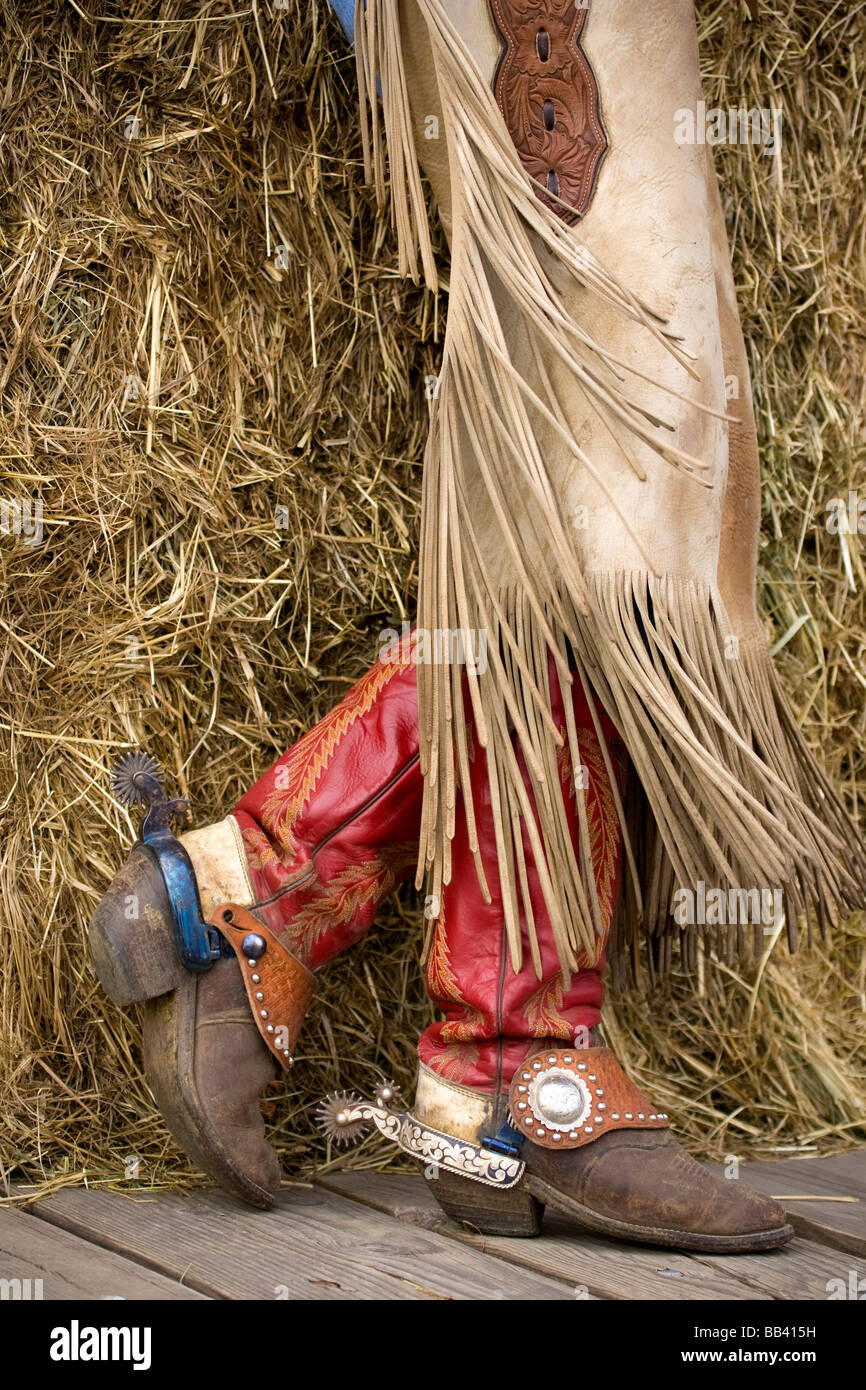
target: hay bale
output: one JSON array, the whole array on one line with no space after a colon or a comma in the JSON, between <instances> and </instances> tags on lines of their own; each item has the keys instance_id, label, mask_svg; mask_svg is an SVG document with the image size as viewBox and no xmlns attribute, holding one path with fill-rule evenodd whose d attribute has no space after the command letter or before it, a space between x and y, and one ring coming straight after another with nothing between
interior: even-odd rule
<instances>
[{"instance_id":1,"label":"hay bale","mask_svg":"<svg viewBox=\"0 0 866 1390\"><path fill-rule=\"evenodd\" d=\"M419 473L427 413L423 378L435 371L446 303L395 278L392 236L362 185L351 57L321 0L223 17L208 5L69 5L6 0L0 95L0 368L4 397L0 500L42 501L42 540L0 535L2 920L0 931L0 1175L43 1185L197 1182L165 1130L140 1073L137 1026L103 998L87 961L86 922L134 836L108 792L106 772L120 751L143 744L159 757L203 824L213 819L371 663L381 630L412 615ZM784 139L774 158L740 146L718 151L766 464L761 593L785 680L806 731L859 811L864 766L864 574L858 540L825 531L825 501L862 485L865 200L854 174L863 14L779 0L749 23L747 7L715 0L700 7L709 101L783 107ZM606 1025L622 1059L667 1107L697 1153L821 1151L863 1139L866 1102L864 922L858 918L792 961L777 948L748 970L706 969L696 982L675 975L650 996L611 1000ZM335 1084L365 1088L384 1071L411 1090L415 1038L430 1016L417 965L418 911L408 890L386 909L364 943L327 972L298 1066L268 1104L286 1169L304 1173L330 1159L310 1120L317 1099ZM351 1161L376 1165L393 1158L371 1141Z\"/></svg>"}]
</instances>

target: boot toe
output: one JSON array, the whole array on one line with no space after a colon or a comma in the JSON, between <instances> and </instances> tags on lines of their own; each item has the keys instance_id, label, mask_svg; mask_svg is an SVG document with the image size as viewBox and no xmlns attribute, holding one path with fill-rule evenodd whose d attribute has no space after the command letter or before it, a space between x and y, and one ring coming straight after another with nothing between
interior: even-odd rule
<instances>
[{"instance_id":1,"label":"boot toe","mask_svg":"<svg viewBox=\"0 0 866 1390\"><path fill-rule=\"evenodd\" d=\"M724 1237L759 1235L785 1227L785 1216L778 1204L740 1183L716 1177L672 1140L649 1148L625 1145L601 1155L588 1176L583 1199L592 1207L633 1221L640 1226Z\"/></svg>"},{"instance_id":2,"label":"boot toe","mask_svg":"<svg viewBox=\"0 0 866 1390\"><path fill-rule=\"evenodd\" d=\"M729 1253L770 1248L788 1241L794 1233L778 1203L753 1191L744 1184L716 1177L681 1148L667 1132L615 1132L577 1150L549 1155L537 1150L530 1163L530 1184L537 1197L600 1233L682 1248Z\"/></svg>"},{"instance_id":3,"label":"boot toe","mask_svg":"<svg viewBox=\"0 0 866 1390\"><path fill-rule=\"evenodd\" d=\"M163 1117L185 1153L222 1187L256 1207L270 1208L279 1190L281 1171L278 1157L267 1141L259 1102L262 1091L277 1076L277 1068L250 1015L237 962L227 957L201 977L187 976L181 988L165 998L147 1003L144 1014L143 1049L146 1076Z\"/></svg>"}]
</instances>

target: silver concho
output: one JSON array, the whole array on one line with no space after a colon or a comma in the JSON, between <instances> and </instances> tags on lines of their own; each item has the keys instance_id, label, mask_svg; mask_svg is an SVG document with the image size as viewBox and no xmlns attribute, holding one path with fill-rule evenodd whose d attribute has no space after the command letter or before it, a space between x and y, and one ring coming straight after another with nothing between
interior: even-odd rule
<instances>
[{"instance_id":1,"label":"silver concho","mask_svg":"<svg viewBox=\"0 0 866 1390\"><path fill-rule=\"evenodd\" d=\"M528 1089L528 1099L533 1113L538 1121L552 1131L567 1132L581 1124L590 1113L592 1100L589 1089L583 1079L563 1068L551 1067L534 1077Z\"/></svg>"}]
</instances>

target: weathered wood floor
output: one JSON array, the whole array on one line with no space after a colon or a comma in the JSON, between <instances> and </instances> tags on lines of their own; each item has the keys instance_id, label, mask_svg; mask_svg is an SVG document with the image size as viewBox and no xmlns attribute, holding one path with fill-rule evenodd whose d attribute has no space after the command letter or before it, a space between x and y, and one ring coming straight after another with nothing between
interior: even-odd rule
<instances>
[{"instance_id":1,"label":"weathered wood floor","mask_svg":"<svg viewBox=\"0 0 866 1390\"><path fill-rule=\"evenodd\" d=\"M835 1287L866 1288L866 1150L835 1157L743 1165L743 1180L781 1200L799 1234L780 1251L742 1256L690 1255L591 1237L548 1214L541 1239L486 1238L459 1228L442 1215L419 1177L390 1174L333 1173L312 1186L286 1185L275 1211L260 1214L218 1192L121 1194L81 1188L68 1188L25 1209L0 1208L0 1280L41 1280L44 1299L216 1299L573 1300L577 1298L660 1300L825 1300Z\"/></svg>"}]
</instances>

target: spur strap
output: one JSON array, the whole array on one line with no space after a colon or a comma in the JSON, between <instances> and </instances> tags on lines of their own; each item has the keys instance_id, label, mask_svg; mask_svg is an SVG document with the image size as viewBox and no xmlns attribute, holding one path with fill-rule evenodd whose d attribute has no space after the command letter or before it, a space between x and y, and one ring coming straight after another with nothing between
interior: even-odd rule
<instances>
[{"instance_id":1,"label":"spur strap","mask_svg":"<svg viewBox=\"0 0 866 1390\"><path fill-rule=\"evenodd\" d=\"M278 937L246 909L238 905L223 903L215 909L208 921L220 931L233 950L238 960L253 1018L265 1044L283 1068L292 1066L294 1050L309 1003L316 988L315 976L282 945Z\"/></svg>"},{"instance_id":2,"label":"spur strap","mask_svg":"<svg viewBox=\"0 0 866 1390\"><path fill-rule=\"evenodd\" d=\"M610 1131L625 1129L661 1129L669 1127L667 1114L653 1105L626 1075L607 1047L587 1049L562 1049L541 1053L530 1059L515 1072L509 1095L509 1107L515 1130L539 1146L552 1149L573 1149L589 1143Z\"/></svg>"}]
</instances>

